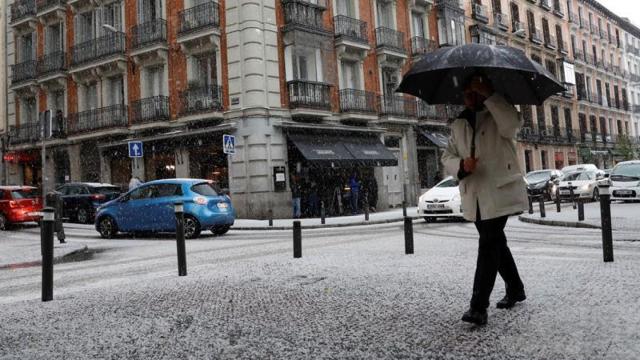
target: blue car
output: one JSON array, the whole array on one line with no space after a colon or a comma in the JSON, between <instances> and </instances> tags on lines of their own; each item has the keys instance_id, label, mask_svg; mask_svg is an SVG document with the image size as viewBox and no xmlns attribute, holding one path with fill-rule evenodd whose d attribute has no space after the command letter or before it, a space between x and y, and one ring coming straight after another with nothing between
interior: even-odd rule
<instances>
[{"instance_id":1,"label":"blue car","mask_svg":"<svg viewBox=\"0 0 640 360\"><path fill-rule=\"evenodd\" d=\"M174 203L181 201L184 205L184 229L186 238L197 238L203 229L210 229L214 234L219 235L225 234L233 224L235 219L235 211L228 196L221 193L212 181L197 179L164 179L146 183L101 206L96 215L95 227L103 238L112 238L119 232L175 232L176 228Z\"/></svg>"}]
</instances>

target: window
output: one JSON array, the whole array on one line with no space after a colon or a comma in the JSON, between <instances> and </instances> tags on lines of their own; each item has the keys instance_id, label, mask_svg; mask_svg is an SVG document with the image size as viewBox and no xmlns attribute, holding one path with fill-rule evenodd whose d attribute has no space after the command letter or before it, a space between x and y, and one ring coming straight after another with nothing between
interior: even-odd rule
<instances>
[{"instance_id":1,"label":"window","mask_svg":"<svg viewBox=\"0 0 640 360\"><path fill-rule=\"evenodd\" d=\"M180 184L158 184L150 187L150 198L158 198L167 197L178 196L182 195L182 190Z\"/></svg>"},{"instance_id":2,"label":"window","mask_svg":"<svg viewBox=\"0 0 640 360\"><path fill-rule=\"evenodd\" d=\"M107 79L108 93L107 99L108 105L116 105L124 103L124 95L123 76L114 76L116 77L111 77Z\"/></svg>"},{"instance_id":3,"label":"window","mask_svg":"<svg viewBox=\"0 0 640 360\"><path fill-rule=\"evenodd\" d=\"M82 13L78 14L75 19L75 25L74 29L75 39L76 44L77 44L93 39L95 36L95 17L93 11L89 11Z\"/></svg>"},{"instance_id":4,"label":"window","mask_svg":"<svg viewBox=\"0 0 640 360\"><path fill-rule=\"evenodd\" d=\"M98 90L97 83L92 83L85 86L85 90L83 102L84 107L83 110L97 109L98 105Z\"/></svg>"},{"instance_id":5,"label":"window","mask_svg":"<svg viewBox=\"0 0 640 360\"><path fill-rule=\"evenodd\" d=\"M427 32L426 33L427 28L425 25L425 15L420 13L414 12L411 13L412 19L413 35L416 36L426 38L428 37Z\"/></svg>"},{"instance_id":6,"label":"window","mask_svg":"<svg viewBox=\"0 0 640 360\"><path fill-rule=\"evenodd\" d=\"M355 12L353 1L354 0L337 0L337 14L340 15L344 15L349 17L354 18L356 17Z\"/></svg>"},{"instance_id":7,"label":"window","mask_svg":"<svg viewBox=\"0 0 640 360\"><path fill-rule=\"evenodd\" d=\"M545 106L536 106L536 110L538 125L538 129L540 129L541 130L546 128L545 112L544 107Z\"/></svg>"},{"instance_id":8,"label":"window","mask_svg":"<svg viewBox=\"0 0 640 360\"><path fill-rule=\"evenodd\" d=\"M65 104L65 97L64 90L60 89L52 92L49 94L49 98L48 102L49 106L53 111L54 115L58 111L62 111L64 114Z\"/></svg>"},{"instance_id":9,"label":"window","mask_svg":"<svg viewBox=\"0 0 640 360\"><path fill-rule=\"evenodd\" d=\"M441 188L451 188L459 186L458 181L454 179L449 179L445 180L436 186L438 187Z\"/></svg>"},{"instance_id":10,"label":"window","mask_svg":"<svg viewBox=\"0 0 640 360\"><path fill-rule=\"evenodd\" d=\"M191 187L191 191L204 196L217 196L220 192L213 183L207 183L202 183L196 184Z\"/></svg>"},{"instance_id":11,"label":"window","mask_svg":"<svg viewBox=\"0 0 640 360\"><path fill-rule=\"evenodd\" d=\"M162 0L138 0L138 23L140 24L163 18L162 13Z\"/></svg>"},{"instance_id":12,"label":"window","mask_svg":"<svg viewBox=\"0 0 640 360\"><path fill-rule=\"evenodd\" d=\"M344 59L341 62L341 70L342 74L341 83L341 89L361 89L360 70L358 62Z\"/></svg>"},{"instance_id":13,"label":"window","mask_svg":"<svg viewBox=\"0 0 640 360\"><path fill-rule=\"evenodd\" d=\"M102 24L106 24L112 27L118 31L122 31L122 6L120 1L117 1L103 6L102 11ZM100 27L103 35L107 34L111 31L101 26Z\"/></svg>"},{"instance_id":14,"label":"window","mask_svg":"<svg viewBox=\"0 0 640 360\"><path fill-rule=\"evenodd\" d=\"M144 75L144 93L143 97L149 97L163 95L165 94L164 83L164 65L159 65L161 66L156 66L145 68Z\"/></svg>"},{"instance_id":15,"label":"window","mask_svg":"<svg viewBox=\"0 0 640 360\"><path fill-rule=\"evenodd\" d=\"M35 40L36 33L32 32L21 36L20 39L20 44L18 56L18 62L24 62L34 60L36 59L35 47L36 39Z\"/></svg>"},{"instance_id":16,"label":"window","mask_svg":"<svg viewBox=\"0 0 640 360\"><path fill-rule=\"evenodd\" d=\"M540 151L542 169L548 169L548 162L547 155L547 151L543 150Z\"/></svg>"},{"instance_id":17,"label":"window","mask_svg":"<svg viewBox=\"0 0 640 360\"><path fill-rule=\"evenodd\" d=\"M64 47L63 44L63 40L62 23L58 23L45 27L45 53L50 54L56 52L63 51Z\"/></svg>"},{"instance_id":18,"label":"window","mask_svg":"<svg viewBox=\"0 0 640 360\"><path fill-rule=\"evenodd\" d=\"M190 57L190 74L189 82L190 86L205 87L210 87L217 84L216 61L215 53L209 53L201 55Z\"/></svg>"},{"instance_id":19,"label":"window","mask_svg":"<svg viewBox=\"0 0 640 360\"><path fill-rule=\"evenodd\" d=\"M33 123L38 121L37 114L36 97L30 97L22 99L21 104L22 104L21 113L22 123Z\"/></svg>"},{"instance_id":20,"label":"window","mask_svg":"<svg viewBox=\"0 0 640 360\"><path fill-rule=\"evenodd\" d=\"M394 3L389 2L380 0L376 1L377 17L377 21L378 27L385 27L393 29L395 28L394 25L391 5L392 7Z\"/></svg>"},{"instance_id":21,"label":"window","mask_svg":"<svg viewBox=\"0 0 640 360\"><path fill-rule=\"evenodd\" d=\"M142 186L137 188L130 193L129 192L128 199L131 200L139 200L149 198L151 197L151 186Z\"/></svg>"}]
</instances>

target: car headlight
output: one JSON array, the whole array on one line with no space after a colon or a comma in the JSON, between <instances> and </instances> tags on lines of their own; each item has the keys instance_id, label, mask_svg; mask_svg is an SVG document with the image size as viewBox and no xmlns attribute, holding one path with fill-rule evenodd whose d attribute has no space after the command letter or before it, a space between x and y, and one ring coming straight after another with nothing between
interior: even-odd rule
<instances>
[{"instance_id":1,"label":"car headlight","mask_svg":"<svg viewBox=\"0 0 640 360\"><path fill-rule=\"evenodd\" d=\"M584 184L581 188L581 190L585 191L589 190L590 187L587 183L585 186Z\"/></svg>"},{"instance_id":2,"label":"car headlight","mask_svg":"<svg viewBox=\"0 0 640 360\"><path fill-rule=\"evenodd\" d=\"M451 200L452 201L460 201L461 199L461 198L460 194L456 194Z\"/></svg>"}]
</instances>

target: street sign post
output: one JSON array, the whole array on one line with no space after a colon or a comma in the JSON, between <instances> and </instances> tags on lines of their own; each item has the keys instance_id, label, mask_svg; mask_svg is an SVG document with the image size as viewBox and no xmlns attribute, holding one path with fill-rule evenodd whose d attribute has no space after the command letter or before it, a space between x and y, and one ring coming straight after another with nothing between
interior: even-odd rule
<instances>
[{"instance_id":1,"label":"street sign post","mask_svg":"<svg viewBox=\"0 0 640 360\"><path fill-rule=\"evenodd\" d=\"M143 147L143 142L141 141L129 141L128 143L129 157L132 158L142 158L144 154Z\"/></svg>"},{"instance_id":2,"label":"street sign post","mask_svg":"<svg viewBox=\"0 0 640 360\"><path fill-rule=\"evenodd\" d=\"M235 137L232 135L225 135L227 134L223 135L223 152L230 155L235 154Z\"/></svg>"},{"instance_id":3,"label":"street sign post","mask_svg":"<svg viewBox=\"0 0 640 360\"><path fill-rule=\"evenodd\" d=\"M46 163L46 142L47 138L51 137L51 110L46 110L40 114L41 119L40 124L40 132L42 144L41 149L41 189L40 189L43 199L46 195L46 186L48 179L47 180Z\"/></svg>"}]
</instances>

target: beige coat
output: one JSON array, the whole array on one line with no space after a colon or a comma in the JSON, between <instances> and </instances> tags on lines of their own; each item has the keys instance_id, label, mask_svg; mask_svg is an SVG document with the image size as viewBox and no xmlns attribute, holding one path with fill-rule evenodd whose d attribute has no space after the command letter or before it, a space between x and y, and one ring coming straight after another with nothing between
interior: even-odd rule
<instances>
[{"instance_id":1,"label":"beige coat","mask_svg":"<svg viewBox=\"0 0 640 360\"><path fill-rule=\"evenodd\" d=\"M526 186L517 156L515 139L518 128L522 125L517 110L500 95L494 94L485 101L485 110L478 113L476 123L476 156L478 160L475 172L462 179L459 184L464 218L470 221L475 221L476 217L477 205L479 205L481 218L485 220L521 212L528 208ZM442 157L442 161L447 172L457 178L461 160L470 156L473 130L466 119L456 119L451 126L451 134L448 145Z\"/></svg>"}]
</instances>

